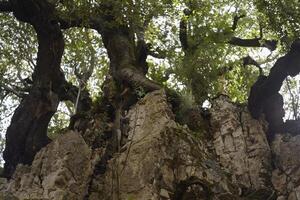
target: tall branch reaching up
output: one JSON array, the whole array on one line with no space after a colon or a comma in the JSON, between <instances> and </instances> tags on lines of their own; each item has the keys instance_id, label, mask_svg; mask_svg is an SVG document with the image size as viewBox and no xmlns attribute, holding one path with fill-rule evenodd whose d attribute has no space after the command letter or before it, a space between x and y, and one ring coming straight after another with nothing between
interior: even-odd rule
<instances>
[{"instance_id":1,"label":"tall branch reaching up","mask_svg":"<svg viewBox=\"0 0 300 200\"><path fill-rule=\"evenodd\" d=\"M59 103L59 98L57 92L61 86L64 76L60 68L61 59L63 54L64 46L64 41L62 33L57 22L50 20L54 18L55 13L51 4L45 0L34 1L26 0L14 0L14 14L17 19L29 23L34 27L38 41L38 47L37 62L32 75L33 82L29 92L21 101L12 118L11 123L7 130L6 137L6 146L3 155L5 162L3 175L9 179L14 172L16 167L19 163L30 164L34 158L35 154L43 147L48 144L50 140L47 136L47 127L51 118L56 111Z\"/></svg>"},{"instance_id":2,"label":"tall branch reaching up","mask_svg":"<svg viewBox=\"0 0 300 200\"><path fill-rule=\"evenodd\" d=\"M184 16L181 18L179 30L179 37L183 51L187 51L190 47L188 40L188 32L187 19L192 13L192 11L188 9L184 9L183 14L184 12Z\"/></svg>"},{"instance_id":3,"label":"tall branch reaching up","mask_svg":"<svg viewBox=\"0 0 300 200\"><path fill-rule=\"evenodd\" d=\"M87 20L83 20L79 17L75 18L71 20L60 17L58 20L62 29L67 29L73 27L83 27L95 29L100 34L101 34L104 45L107 50L108 56L110 60L110 72L114 78L114 79L119 81L120 83L125 82L129 84L133 88L141 86L145 91L149 91L156 90L161 88L161 86L145 77L145 74L141 73L143 66L141 66L136 62L135 49L135 43L133 39L133 33L129 29L129 24L120 24L110 12L101 12ZM113 10L113 5L109 2L104 2L100 4L98 9L105 11L106 10ZM112 22L116 26L111 26Z\"/></svg>"}]
</instances>

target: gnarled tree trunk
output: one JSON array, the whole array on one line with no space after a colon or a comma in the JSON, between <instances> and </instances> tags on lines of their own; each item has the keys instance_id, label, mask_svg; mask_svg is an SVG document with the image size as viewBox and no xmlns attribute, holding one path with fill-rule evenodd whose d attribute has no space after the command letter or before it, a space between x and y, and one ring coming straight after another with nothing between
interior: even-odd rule
<instances>
[{"instance_id":1,"label":"gnarled tree trunk","mask_svg":"<svg viewBox=\"0 0 300 200\"><path fill-rule=\"evenodd\" d=\"M298 120L290 120L286 122L283 121L284 114L283 105L283 98L279 92L284 80L289 76L296 76L300 71L300 40L296 39L292 44L290 51L285 55L277 60L273 67L272 67L268 76L263 76L261 75L251 88L250 94L248 100L248 108L253 118L257 119L262 115L260 114L265 114L266 119L269 124L269 139L272 140L275 133L286 132L298 134L300 128L298 125Z\"/></svg>"},{"instance_id":2,"label":"gnarled tree trunk","mask_svg":"<svg viewBox=\"0 0 300 200\"><path fill-rule=\"evenodd\" d=\"M137 87L141 86L145 91L151 91L156 90L162 87L150 80L145 77L145 70L142 65L140 66L136 60L135 49L135 42L133 38L130 34L126 27L120 27L117 29L107 29L99 31L102 36L104 44L107 50L110 61L110 66L111 72L114 78L118 81L122 82L126 82L132 87Z\"/></svg>"},{"instance_id":3,"label":"gnarled tree trunk","mask_svg":"<svg viewBox=\"0 0 300 200\"><path fill-rule=\"evenodd\" d=\"M64 79L63 75L60 69L60 65L64 47L64 42L62 33L58 24L54 19L54 8L46 1L33 2L33 1L20 1L14 1L14 15L20 20L31 24L36 31L39 44L37 60L37 64L34 70L33 77L33 85L29 93L21 102L14 114L6 134L6 145L4 153L5 166L4 167L4 177L11 177L18 163L31 164L36 153L49 142L47 135L47 128L51 118L55 112L59 102L59 98L57 93Z\"/></svg>"}]
</instances>

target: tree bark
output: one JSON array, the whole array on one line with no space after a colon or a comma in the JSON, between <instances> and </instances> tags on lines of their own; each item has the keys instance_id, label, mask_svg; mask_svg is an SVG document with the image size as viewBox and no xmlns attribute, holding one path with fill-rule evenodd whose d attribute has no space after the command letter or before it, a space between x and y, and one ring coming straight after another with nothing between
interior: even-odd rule
<instances>
[{"instance_id":1,"label":"tree bark","mask_svg":"<svg viewBox=\"0 0 300 200\"><path fill-rule=\"evenodd\" d=\"M137 45L135 44L134 35L134 30L130 30L129 25L125 23L120 23L110 11L114 9L113 6L114 6L112 2L107 2L103 1L97 9L101 10L100 14L96 14L95 16L90 16L89 19L83 19L78 16L70 19L64 19L62 16L58 17L58 22L59 20L62 29L66 29L74 27L82 27L91 28L97 31L102 37L103 42L105 47L107 51L110 62L110 73L116 81L117 81L122 85L124 84L133 88L137 87L141 87L146 91L151 91L162 88L161 86L153 81L148 79L145 75L147 72L147 67L145 64L147 56L140 56L145 58L145 60L141 62L139 59L139 55L136 54Z\"/></svg>"},{"instance_id":2,"label":"tree bark","mask_svg":"<svg viewBox=\"0 0 300 200\"><path fill-rule=\"evenodd\" d=\"M299 41L295 41L292 46L291 50L284 56L278 59L274 65L271 69L269 75L260 80L260 79L252 86L248 100L248 107L251 114L255 119L259 118L261 113L262 113L263 107L264 102L272 96L278 93L284 81L287 76L296 76L300 71L300 48Z\"/></svg>"},{"instance_id":3,"label":"tree bark","mask_svg":"<svg viewBox=\"0 0 300 200\"><path fill-rule=\"evenodd\" d=\"M14 114L9 127L6 134L6 146L3 155L5 162L3 175L8 178L10 178L14 172L16 167L20 163L27 164L31 164L32 161L36 153L43 147L48 144L49 140L47 136L47 130L48 124L52 116L55 112L58 105L58 98L55 94L48 96L50 93L46 91L43 91L38 88L33 88L30 92L28 96L23 99L21 103L16 110Z\"/></svg>"},{"instance_id":4,"label":"tree bark","mask_svg":"<svg viewBox=\"0 0 300 200\"><path fill-rule=\"evenodd\" d=\"M33 86L29 93L21 102L14 114L6 134L6 146L3 155L5 162L3 176L10 178L13 174L18 163L31 164L36 153L49 142L47 135L47 128L52 116L55 112L59 103L59 99L58 95L59 89L64 81L64 76L60 69L60 65L64 47L64 40L58 22L54 21L54 8L46 1L41 1L35 2L27 0L21 1L14 1L14 15L20 20L31 24L36 31L39 45L38 49L37 62L33 75Z\"/></svg>"},{"instance_id":5,"label":"tree bark","mask_svg":"<svg viewBox=\"0 0 300 200\"><path fill-rule=\"evenodd\" d=\"M289 76L296 76L300 71L300 40L295 40L292 45L290 51L285 55L277 60L273 67L272 67L268 76L260 76L251 88L250 94L248 100L248 108L253 118L257 119L264 113L269 124L269 138L272 140L274 134L277 133L282 132L299 133L300 127L297 125L298 121L291 120L287 123L283 122L284 113L283 104L283 97L278 93L282 85L284 80Z\"/></svg>"},{"instance_id":6,"label":"tree bark","mask_svg":"<svg viewBox=\"0 0 300 200\"><path fill-rule=\"evenodd\" d=\"M136 60L135 49L135 43L133 38L130 34L126 27L121 27L117 29L110 29L102 31L99 31L102 36L103 42L107 50L110 61L110 70L112 75L116 80L120 82L129 84L132 88L136 88L141 87L147 92L159 89L162 87L160 85L151 80L146 78L144 66L140 65Z\"/></svg>"}]
</instances>

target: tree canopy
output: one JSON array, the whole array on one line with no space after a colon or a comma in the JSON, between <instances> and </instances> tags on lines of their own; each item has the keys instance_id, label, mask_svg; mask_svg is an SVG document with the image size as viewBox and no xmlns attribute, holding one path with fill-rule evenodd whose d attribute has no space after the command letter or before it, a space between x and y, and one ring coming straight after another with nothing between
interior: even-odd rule
<instances>
[{"instance_id":1,"label":"tree canopy","mask_svg":"<svg viewBox=\"0 0 300 200\"><path fill-rule=\"evenodd\" d=\"M284 2L277 0L214 0L102 0L0 0L0 21L2 29L0 33L0 115L2 123L0 129L3 134L8 123L5 119L12 115L11 123L6 132L6 145L4 153L5 166L4 175L10 177L18 163L30 164L36 152L49 143L52 134L60 128L67 127L71 117L90 112L99 104L110 106L111 118L114 124L113 140L117 140L117 133L123 113L138 99L150 91L165 88L169 95L176 93L189 105L204 105L219 94L226 94L234 101L242 103L247 101L251 87L260 76L265 78L277 59L288 52L287 57L291 54L290 46L299 36L299 9L298 2L294 0ZM289 75L295 76L298 72L296 59L289 72L284 72L275 91L276 95L285 79L283 90L287 104L293 119L298 119L299 89L296 78L285 78ZM272 77L277 80L277 72L272 76L272 71L257 94L262 95L278 80L272 81ZM262 109L257 101L267 101L252 95L251 104L257 106L260 111L252 111L253 116L260 115ZM118 145L113 145L115 151Z\"/></svg>"}]
</instances>

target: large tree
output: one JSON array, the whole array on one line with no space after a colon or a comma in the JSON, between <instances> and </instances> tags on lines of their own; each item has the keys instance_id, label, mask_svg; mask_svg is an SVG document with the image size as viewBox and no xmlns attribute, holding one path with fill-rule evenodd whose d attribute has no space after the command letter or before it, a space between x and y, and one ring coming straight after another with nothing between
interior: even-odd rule
<instances>
[{"instance_id":1,"label":"large tree","mask_svg":"<svg viewBox=\"0 0 300 200\"><path fill-rule=\"evenodd\" d=\"M112 108L114 125L112 136L113 152L118 150L117 138L122 113L142 94L168 86L185 94L192 92L194 101L200 104L220 93L226 93L235 100L245 101L251 85L259 73L253 68L245 67L249 65L260 66L248 53L258 56L261 49L268 49L270 53L276 50L278 40L286 47L296 37L294 29L287 27L291 39L282 41L283 32L277 33L278 25L272 24L272 17L268 9L263 9L269 5L266 1L203 1L191 1L147 0L139 1L100 0L96 1L82 0L0 0L0 16L6 28L0 34L4 35L0 42L0 50L3 55L0 59L0 72L3 76L0 82L2 100L9 96L17 97L19 104L14 113L6 133L6 147L3 155L5 161L4 176L11 177L18 163L31 164L36 153L50 141L47 132L50 120L57 110L59 103L63 101L71 101L75 109L72 114L89 111L91 107L91 98L89 94L87 83L94 71L102 76L94 76L93 83L99 84L104 82L104 75L106 75L103 92ZM289 72L280 78L279 86L273 91L277 92ZM272 82L270 79L259 92L264 93ZM254 104L261 110L260 99L254 99ZM17 42L10 43L9 38L13 38L17 36ZM104 67L109 60L108 70ZM279 11L278 18L284 18ZM107 84L116 86L106 88ZM268 57L265 62L273 61ZM93 48L97 42L99 48ZM79 83L75 87L75 78ZM103 53L105 58L100 62ZM285 51L283 47L278 52ZM72 68L68 71L66 65ZM269 79L273 77L272 70ZM34 43L38 44L37 51ZM10 34L4 33L10 30ZM10 81L18 81L14 84Z\"/></svg>"}]
</instances>

